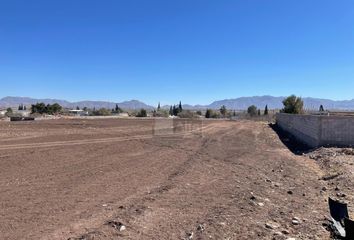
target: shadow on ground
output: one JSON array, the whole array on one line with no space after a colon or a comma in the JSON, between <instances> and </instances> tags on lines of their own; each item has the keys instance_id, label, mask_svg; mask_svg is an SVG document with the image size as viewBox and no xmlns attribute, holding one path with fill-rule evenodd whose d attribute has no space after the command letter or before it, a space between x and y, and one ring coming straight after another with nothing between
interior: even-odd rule
<instances>
[{"instance_id":1,"label":"shadow on ground","mask_svg":"<svg viewBox=\"0 0 354 240\"><path fill-rule=\"evenodd\" d=\"M297 155L301 155L308 152L313 151L313 148L310 147L303 143L299 141L290 134L282 130L277 124L271 123L269 125L277 134L284 145L292 152Z\"/></svg>"}]
</instances>

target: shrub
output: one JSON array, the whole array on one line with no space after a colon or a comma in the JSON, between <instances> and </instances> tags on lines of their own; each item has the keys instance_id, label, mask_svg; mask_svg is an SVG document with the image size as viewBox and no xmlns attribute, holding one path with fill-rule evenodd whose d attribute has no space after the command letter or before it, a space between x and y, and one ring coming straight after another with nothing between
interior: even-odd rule
<instances>
[{"instance_id":1,"label":"shrub","mask_svg":"<svg viewBox=\"0 0 354 240\"><path fill-rule=\"evenodd\" d=\"M111 115L111 111L110 110L105 108L102 108L98 110L93 110L92 113L93 116L109 116Z\"/></svg>"},{"instance_id":2,"label":"shrub","mask_svg":"<svg viewBox=\"0 0 354 240\"><path fill-rule=\"evenodd\" d=\"M247 112L249 115L253 117L257 115L258 114L257 107L255 105L251 105L248 109Z\"/></svg>"},{"instance_id":3,"label":"shrub","mask_svg":"<svg viewBox=\"0 0 354 240\"><path fill-rule=\"evenodd\" d=\"M222 117L220 115L220 113L216 112L211 109L207 109L205 116L205 118L218 118Z\"/></svg>"},{"instance_id":4,"label":"shrub","mask_svg":"<svg viewBox=\"0 0 354 240\"><path fill-rule=\"evenodd\" d=\"M225 117L227 112L226 106L224 105L220 108L220 112L223 117Z\"/></svg>"},{"instance_id":5,"label":"shrub","mask_svg":"<svg viewBox=\"0 0 354 240\"><path fill-rule=\"evenodd\" d=\"M178 116L181 118L196 118L197 116L195 113L189 110L182 110L179 114L178 112Z\"/></svg>"},{"instance_id":6,"label":"shrub","mask_svg":"<svg viewBox=\"0 0 354 240\"><path fill-rule=\"evenodd\" d=\"M137 114L136 117L147 117L147 111L145 109L141 109Z\"/></svg>"},{"instance_id":7,"label":"shrub","mask_svg":"<svg viewBox=\"0 0 354 240\"><path fill-rule=\"evenodd\" d=\"M165 110L164 110L160 108L160 110L156 111L153 112L153 116L156 117L168 117L169 115L169 111Z\"/></svg>"}]
</instances>

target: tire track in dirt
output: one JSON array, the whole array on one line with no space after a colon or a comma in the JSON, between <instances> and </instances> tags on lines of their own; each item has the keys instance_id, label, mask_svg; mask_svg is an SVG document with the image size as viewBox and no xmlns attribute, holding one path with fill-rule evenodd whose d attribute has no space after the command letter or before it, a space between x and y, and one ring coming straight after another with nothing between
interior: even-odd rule
<instances>
[{"instance_id":1,"label":"tire track in dirt","mask_svg":"<svg viewBox=\"0 0 354 240\"><path fill-rule=\"evenodd\" d=\"M145 221L149 214L150 211L149 204L160 200L163 196L165 194L177 187L179 183L178 179L182 178L192 171L192 167L196 164L200 164L205 155L205 149L208 145L214 143L208 138L202 138L196 150L188 150L188 157L184 162L177 166L175 170L169 175L164 183L141 195L135 196L126 201L130 203L120 210L118 215L124 216L126 222L134 222L134 225L139 224L140 221ZM102 223L101 227L95 228L84 234L74 237L69 238L69 240L96 239L104 236L106 231L115 231L115 229L105 224L108 222L119 222L120 217L114 216L107 220L106 223ZM220 130L221 129L213 125L201 128L207 133ZM145 237L141 233L135 232L135 229L129 229L142 237ZM145 223L145 228L148 228L147 224L148 220ZM129 237L126 239L133 239ZM120 234L116 235L120 237ZM200 129L195 130L199 131Z\"/></svg>"},{"instance_id":2,"label":"tire track in dirt","mask_svg":"<svg viewBox=\"0 0 354 240\"><path fill-rule=\"evenodd\" d=\"M64 141L60 141L44 143L21 144L16 144L6 145L0 146L0 150L13 150L17 149L38 148L42 148L62 146L85 145L85 144L108 143L126 141L139 140L150 139L156 136L151 134L150 134L148 135L140 135L128 137L118 137L108 138L94 139L84 140ZM209 130L214 127L212 126L205 126L207 127L203 127L190 131L188 131L179 133L175 133L160 135L156 135L159 137L178 137L182 136L187 137L191 136L191 134L201 131Z\"/></svg>"}]
</instances>

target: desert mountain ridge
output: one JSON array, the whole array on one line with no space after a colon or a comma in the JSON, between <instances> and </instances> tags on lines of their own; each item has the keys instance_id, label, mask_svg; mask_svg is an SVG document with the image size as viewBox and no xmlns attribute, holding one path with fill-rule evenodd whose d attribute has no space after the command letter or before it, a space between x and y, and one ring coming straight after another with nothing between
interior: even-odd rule
<instances>
[{"instance_id":1,"label":"desert mountain ridge","mask_svg":"<svg viewBox=\"0 0 354 240\"><path fill-rule=\"evenodd\" d=\"M0 99L0 108L12 107L16 107L21 104L28 105L34 104L40 102L47 104L57 103L66 108L74 108L78 107L83 108L85 107L90 108L114 108L118 104L120 108L134 110L143 108L146 109L153 109L157 106L152 106L137 100L133 100L116 103L107 101L88 101L70 102L65 100L55 99L38 99L27 97L14 97L8 96ZM263 96L254 96L252 97L243 97L231 99L227 99L215 101L208 105L193 105L185 104L183 105L184 109L191 109L191 110L212 108L210 109L219 109L223 104L229 109L243 110L247 109L251 104L263 109L267 104L270 109L279 109L283 107L282 102L285 97ZM317 110L321 104L327 109L348 110L354 110L354 99L337 101L335 100L306 97L303 98L306 109ZM170 105L166 105L161 107L168 110Z\"/></svg>"}]
</instances>

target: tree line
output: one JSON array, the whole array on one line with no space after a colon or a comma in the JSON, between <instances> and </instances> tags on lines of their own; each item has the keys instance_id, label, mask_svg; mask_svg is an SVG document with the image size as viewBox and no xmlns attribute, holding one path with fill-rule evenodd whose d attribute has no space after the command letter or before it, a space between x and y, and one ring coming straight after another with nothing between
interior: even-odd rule
<instances>
[{"instance_id":1,"label":"tree line","mask_svg":"<svg viewBox=\"0 0 354 240\"><path fill-rule=\"evenodd\" d=\"M168 115L173 116L187 117L202 116L202 112L200 110L195 112L183 109L181 100L178 105L171 105L169 110L163 110L159 102L156 110L152 111L153 116L167 117ZM282 101L284 107L279 111L283 113L294 114L304 114L304 103L301 97L299 97L292 95ZM31 113L34 114L51 114L51 115L60 113L64 108L57 103L51 104L40 103L35 104L31 105ZM204 117L207 118L228 118L236 115L236 110L228 110L224 104L219 110L210 109L206 109ZM89 111L90 115L105 116L113 114L119 114L125 112L116 104L115 108L111 109L101 108L96 110L94 107L93 110L87 108L83 108L84 111ZM252 117L264 115L266 116L270 114L269 113L268 105L266 105L262 113L261 109L259 109L254 105L250 105L247 110L247 114ZM139 117L148 117L147 109L142 109L132 115ZM17 110L27 110L27 106L20 104ZM320 113L325 111L323 104L319 108ZM7 113L12 113L12 109L11 108L7 109ZM75 109L80 110L80 108L78 107Z\"/></svg>"}]
</instances>

